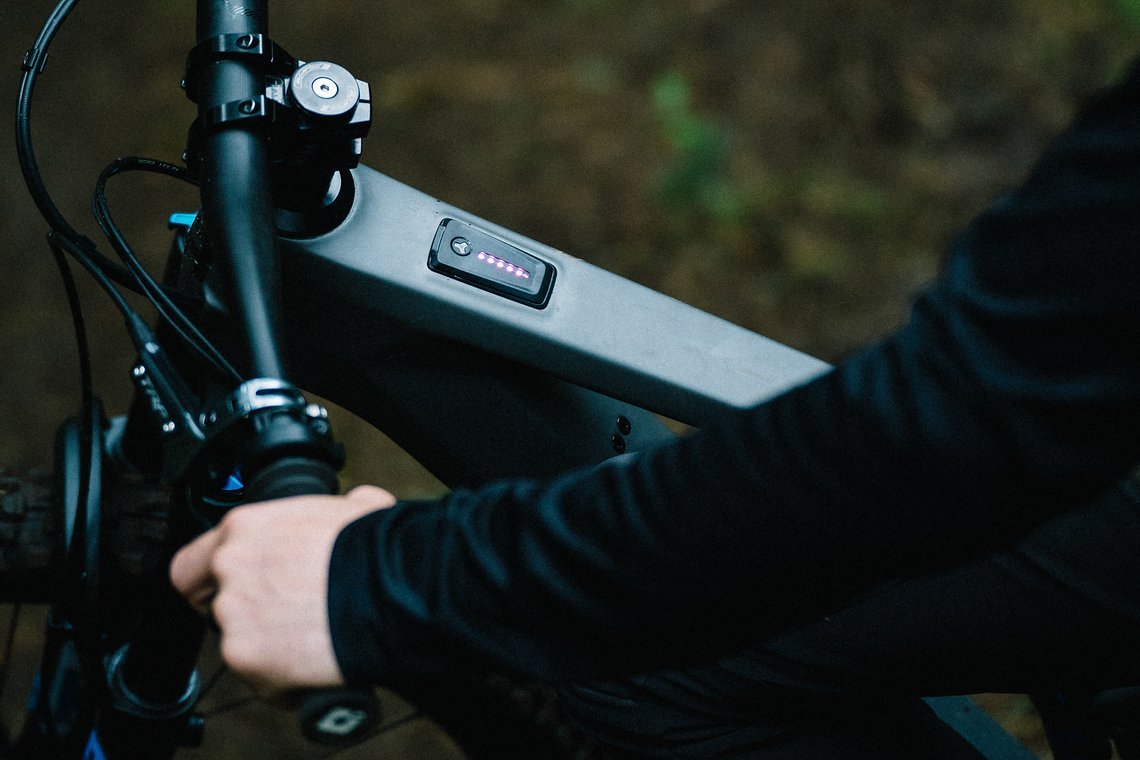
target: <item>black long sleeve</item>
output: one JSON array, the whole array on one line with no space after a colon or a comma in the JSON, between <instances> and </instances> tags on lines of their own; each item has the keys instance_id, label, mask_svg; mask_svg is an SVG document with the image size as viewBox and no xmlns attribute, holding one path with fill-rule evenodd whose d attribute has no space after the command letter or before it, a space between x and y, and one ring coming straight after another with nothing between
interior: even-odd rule
<instances>
[{"instance_id":1,"label":"black long sleeve","mask_svg":"<svg viewBox=\"0 0 1140 760\"><path fill-rule=\"evenodd\" d=\"M505 482L429 503L406 503L359 520L341 532L332 557L329 610L336 652L345 674L353 680L380 681L396 674L496 665L552 680L671 665L734 647L807 616L823 614L888 578L927 572L1004 544L1050 515L1092 498L1136 462L1140 453L1140 69L1094 102L1044 156L1021 188L978 218L954 244L941 277L918 299L908 323L894 335L852 357L832 372L742 415L672 445L547 482Z\"/></svg>"}]
</instances>

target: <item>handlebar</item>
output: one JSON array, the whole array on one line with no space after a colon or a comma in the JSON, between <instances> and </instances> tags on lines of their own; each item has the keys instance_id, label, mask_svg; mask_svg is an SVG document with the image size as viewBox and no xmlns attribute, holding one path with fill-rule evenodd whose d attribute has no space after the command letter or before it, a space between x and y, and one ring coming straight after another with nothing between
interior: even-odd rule
<instances>
[{"instance_id":1,"label":"handlebar","mask_svg":"<svg viewBox=\"0 0 1140 760\"><path fill-rule=\"evenodd\" d=\"M277 341L279 276L267 128L270 105L265 94L266 64L271 51L267 0L198 0L197 49L210 52L191 56L191 69L187 74L188 91L197 99L199 114L195 127L196 151L204 223L212 245L224 255L234 307L238 313L249 353L248 367L257 377L284 378L284 372ZM367 735L379 717L379 705L371 690L349 688L306 692L300 696L302 732L311 740L323 744L352 744ZM337 493L336 470L331 463L305 453L271 459L249 474L245 492L251 502L308 494Z\"/></svg>"},{"instance_id":2,"label":"handlebar","mask_svg":"<svg viewBox=\"0 0 1140 760\"><path fill-rule=\"evenodd\" d=\"M195 168L201 179L201 202L208 235L218 249L224 251L230 286L248 345L250 370L260 377L284 377L277 341L278 308L275 296L279 281L267 135L263 127L266 106L264 73L254 52L268 36L268 0L198 0L197 35L198 45L219 37L236 38L232 51L197 58L193 70L187 71L187 83L198 100L199 166Z\"/></svg>"},{"instance_id":3,"label":"handlebar","mask_svg":"<svg viewBox=\"0 0 1140 760\"><path fill-rule=\"evenodd\" d=\"M246 486L246 492L250 501L265 501L296 496L315 494L335 494L337 490L337 474L335 469L326 463L315 459L300 457L290 457L277 460L258 471Z\"/></svg>"}]
</instances>

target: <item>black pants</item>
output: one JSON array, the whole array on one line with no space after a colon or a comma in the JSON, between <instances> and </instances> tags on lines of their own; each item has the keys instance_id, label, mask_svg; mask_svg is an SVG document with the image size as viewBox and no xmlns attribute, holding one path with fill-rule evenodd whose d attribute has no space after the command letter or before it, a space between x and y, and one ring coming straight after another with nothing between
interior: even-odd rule
<instances>
[{"instance_id":1,"label":"black pants","mask_svg":"<svg viewBox=\"0 0 1140 760\"><path fill-rule=\"evenodd\" d=\"M622 756L696 758L917 758L937 756L930 742L929 715L919 697L982 692L1085 691L1140 684L1140 482L1129 477L1093 504L1052 519L1014 547L940 574L891 583L813 623L770 638L758 647L704 666L568 688L563 697L571 718Z\"/></svg>"}]
</instances>

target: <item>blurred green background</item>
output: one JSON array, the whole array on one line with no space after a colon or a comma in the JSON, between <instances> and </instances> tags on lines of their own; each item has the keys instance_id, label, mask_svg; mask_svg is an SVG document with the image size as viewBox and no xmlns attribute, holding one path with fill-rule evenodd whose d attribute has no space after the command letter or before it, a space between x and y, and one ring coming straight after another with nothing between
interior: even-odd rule
<instances>
[{"instance_id":1,"label":"blurred green background","mask_svg":"<svg viewBox=\"0 0 1140 760\"><path fill-rule=\"evenodd\" d=\"M273 37L298 57L334 59L373 84L378 102L365 162L426 192L830 361L899 324L915 291L933 276L947 241L975 213L1018 179L1083 98L1123 71L1140 38L1140 0L418 0L411 2L277 0L273 5ZM36 100L34 134L44 177L69 218L95 238L85 207L96 174L110 158L129 153L177 160L194 111L177 86L193 31L193 4L187 0L85 0L54 45ZM78 406L75 353L62 292L43 238L45 227L28 200L17 170L10 128L0 136L0 457L10 469L47 464L56 423ZM157 268L167 246L166 215L196 207L192 193L160 178L121 180L110 198L131 238ZM350 446L349 482L378 481L409 495L437 487L360 423L342 417L337 432ZM95 346L97 390L114 412L129 400L130 349L106 300L85 286ZM3 0L0 11L0 117L12 124L21 57L52 4L44 0ZM1025 706L1011 701L1005 715L1016 720Z\"/></svg>"}]
</instances>

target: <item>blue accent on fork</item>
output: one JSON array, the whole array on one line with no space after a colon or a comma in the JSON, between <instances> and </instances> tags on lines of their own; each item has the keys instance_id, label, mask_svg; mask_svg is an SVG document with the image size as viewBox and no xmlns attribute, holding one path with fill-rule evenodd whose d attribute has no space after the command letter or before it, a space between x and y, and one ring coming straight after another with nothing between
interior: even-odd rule
<instances>
[{"instance_id":1,"label":"blue accent on fork","mask_svg":"<svg viewBox=\"0 0 1140 760\"><path fill-rule=\"evenodd\" d=\"M106 756L98 740L95 730L92 730L87 744L84 751L83 760L107 760Z\"/></svg>"},{"instance_id":2,"label":"blue accent on fork","mask_svg":"<svg viewBox=\"0 0 1140 760\"><path fill-rule=\"evenodd\" d=\"M179 228L188 229L192 226L198 214L196 213L174 213L169 216L168 221L168 227L172 229Z\"/></svg>"}]
</instances>

